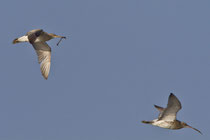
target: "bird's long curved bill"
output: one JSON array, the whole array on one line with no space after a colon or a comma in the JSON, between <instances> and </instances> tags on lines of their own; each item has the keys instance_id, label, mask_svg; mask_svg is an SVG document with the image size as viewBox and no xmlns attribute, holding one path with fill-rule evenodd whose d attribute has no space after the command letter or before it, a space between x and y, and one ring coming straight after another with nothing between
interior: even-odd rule
<instances>
[{"instance_id":1,"label":"bird's long curved bill","mask_svg":"<svg viewBox=\"0 0 210 140\"><path fill-rule=\"evenodd\" d=\"M203 133L197 129L192 127L188 125L188 126L186 127L191 128L195 130L201 134Z\"/></svg>"},{"instance_id":2,"label":"bird's long curved bill","mask_svg":"<svg viewBox=\"0 0 210 140\"><path fill-rule=\"evenodd\" d=\"M62 39L66 39L66 37L61 37L58 43L57 42L57 47L59 45Z\"/></svg>"}]
</instances>

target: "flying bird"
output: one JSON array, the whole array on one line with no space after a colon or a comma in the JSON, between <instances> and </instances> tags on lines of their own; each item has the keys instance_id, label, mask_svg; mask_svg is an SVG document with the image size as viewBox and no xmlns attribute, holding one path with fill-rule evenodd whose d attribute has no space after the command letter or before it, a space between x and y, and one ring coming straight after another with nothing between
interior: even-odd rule
<instances>
[{"instance_id":1,"label":"flying bird","mask_svg":"<svg viewBox=\"0 0 210 140\"><path fill-rule=\"evenodd\" d=\"M182 108L181 104L177 97L172 93L171 93L168 99L168 103L166 108L160 107L161 106L154 105L155 107L160 113L157 119L150 121L142 121L142 123L150 124L156 126L163 128L170 129L176 129L187 128L191 128L195 130L201 134L202 134L199 130L190 126L184 122L182 122L176 119L176 115L178 111Z\"/></svg>"},{"instance_id":2,"label":"flying bird","mask_svg":"<svg viewBox=\"0 0 210 140\"><path fill-rule=\"evenodd\" d=\"M28 42L32 45L36 52L38 56L38 61L40 65L41 72L43 76L46 80L48 79L49 71L50 71L51 59L51 50L50 46L45 42L48 41L54 38L61 38L57 44L58 47L58 45L63 38L66 39L66 37L53 34L54 33L49 33L45 32L41 29L35 29L25 33L27 34L23 36L15 39L13 40L13 44L14 44L22 42Z\"/></svg>"}]
</instances>

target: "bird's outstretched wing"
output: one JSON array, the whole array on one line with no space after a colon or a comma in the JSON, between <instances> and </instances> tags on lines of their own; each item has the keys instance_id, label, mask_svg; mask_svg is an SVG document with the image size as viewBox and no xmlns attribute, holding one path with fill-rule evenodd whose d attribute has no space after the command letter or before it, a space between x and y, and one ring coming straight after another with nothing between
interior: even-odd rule
<instances>
[{"instance_id":1,"label":"bird's outstretched wing","mask_svg":"<svg viewBox=\"0 0 210 140\"><path fill-rule=\"evenodd\" d=\"M162 115L163 112L165 108L155 105L153 106L160 112L158 118L159 119Z\"/></svg>"},{"instance_id":2,"label":"bird's outstretched wing","mask_svg":"<svg viewBox=\"0 0 210 140\"><path fill-rule=\"evenodd\" d=\"M40 65L41 72L44 78L47 79L49 74L51 62L51 49L46 42L36 42L32 44L38 56L38 61Z\"/></svg>"},{"instance_id":3,"label":"bird's outstretched wing","mask_svg":"<svg viewBox=\"0 0 210 140\"><path fill-rule=\"evenodd\" d=\"M176 120L176 115L178 111L182 108L181 104L177 97L172 93L171 93L168 99L168 103L166 108L164 110L159 118L159 120L173 121Z\"/></svg>"}]
</instances>

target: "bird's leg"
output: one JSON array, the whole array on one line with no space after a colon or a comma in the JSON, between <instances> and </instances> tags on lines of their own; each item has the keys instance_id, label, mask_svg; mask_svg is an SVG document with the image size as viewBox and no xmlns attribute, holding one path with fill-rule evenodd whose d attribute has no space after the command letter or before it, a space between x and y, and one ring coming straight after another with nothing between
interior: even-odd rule
<instances>
[{"instance_id":1,"label":"bird's leg","mask_svg":"<svg viewBox=\"0 0 210 140\"><path fill-rule=\"evenodd\" d=\"M62 39L66 39L66 37L62 36L61 35L59 42L57 43L57 47L58 46Z\"/></svg>"}]
</instances>

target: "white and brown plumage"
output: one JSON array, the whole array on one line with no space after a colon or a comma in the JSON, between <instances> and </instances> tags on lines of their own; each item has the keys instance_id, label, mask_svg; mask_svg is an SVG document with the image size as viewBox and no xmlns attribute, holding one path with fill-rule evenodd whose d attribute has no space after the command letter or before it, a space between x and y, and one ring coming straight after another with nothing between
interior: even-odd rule
<instances>
[{"instance_id":1,"label":"white and brown plumage","mask_svg":"<svg viewBox=\"0 0 210 140\"><path fill-rule=\"evenodd\" d=\"M19 43L22 42L27 42L31 43L35 50L38 56L38 61L40 64L40 66L41 72L44 78L47 79L49 74L51 62L51 49L46 42L46 41L50 40L54 38L66 38L66 37L44 32L42 29L35 29L25 33L27 34L23 36L15 39L13 40L13 44ZM61 40L60 40L57 45L58 45Z\"/></svg>"},{"instance_id":2,"label":"white and brown plumage","mask_svg":"<svg viewBox=\"0 0 210 140\"><path fill-rule=\"evenodd\" d=\"M172 93L171 93L169 97L167 107L165 108L155 105L153 106L158 109L160 113L157 119L150 121L142 121L142 123L150 124L156 126L169 129L176 129L187 128L191 128L197 131L202 134L199 130L194 128L190 126L184 122L182 122L176 119L176 115L178 111L182 108L181 104L177 97Z\"/></svg>"}]
</instances>

